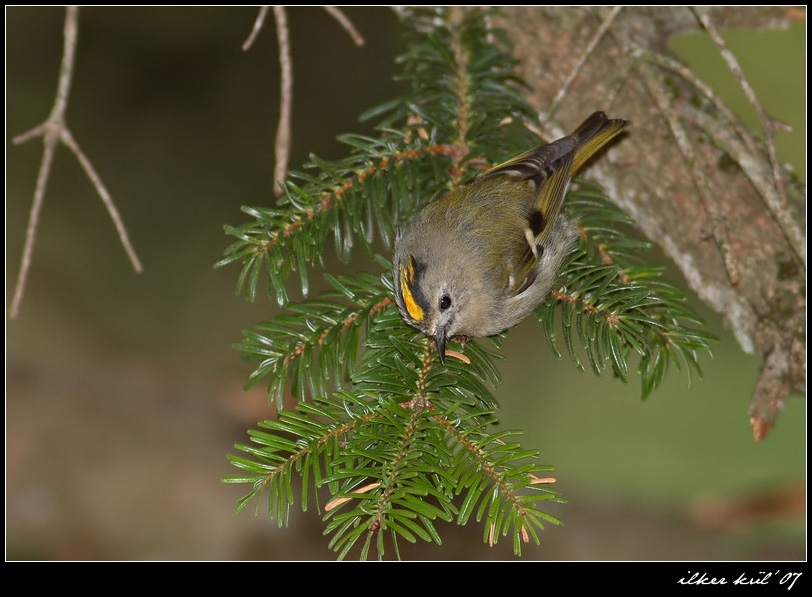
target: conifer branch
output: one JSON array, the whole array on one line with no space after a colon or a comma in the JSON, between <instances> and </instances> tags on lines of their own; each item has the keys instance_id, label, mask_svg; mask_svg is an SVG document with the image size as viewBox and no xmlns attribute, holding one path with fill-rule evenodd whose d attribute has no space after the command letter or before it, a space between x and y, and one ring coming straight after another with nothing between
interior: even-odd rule
<instances>
[{"instance_id":1,"label":"conifer branch","mask_svg":"<svg viewBox=\"0 0 812 597\"><path fill-rule=\"evenodd\" d=\"M500 33L487 27L484 11L465 12L456 23L442 9L413 11L410 46L402 61L412 92L363 115L379 119L380 137L342 136L352 150L346 159L331 162L313 156L303 171L291 171L277 208L242 208L255 221L225 230L236 239L218 266L241 261L238 290L253 298L263 270L286 313L247 331L237 347L246 358L259 361L247 384L268 380L269 398L277 403L278 420L265 421L249 434L251 443L235 447L245 455L229 457L242 472L223 481L253 485L238 506L239 510L268 491L269 514L285 524L293 498L292 476L302 476L302 509L320 491L330 492L322 513L330 546L341 557L399 557L399 540L441 542L435 521L480 522L486 544L508 536L517 555L528 541L538 543L544 524L559 522L542 509L546 501L562 501L536 451L521 447L514 431L494 431L498 406L489 389L499 383L491 352L478 340L458 344L441 367L426 336L405 324L392 299L391 263L371 250L374 230L390 245L396 225L445 190L471 179L478 171L540 142L532 131L534 114L516 91L522 85ZM638 253L649 245L621 232L632 221L609 203L598 186L582 181L568 195L567 210L580 227L583 241L562 269L563 284L537 312L556 354L556 320L560 317L566 348L579 369L583 351L596 374L610 368L623 382L629 379L630 358L637 358L643 397L648 396L672 367L699 370L697 353L708 350L712 337L696 328L701 322L684 306L682 293L661 279L662 268L645 265ZM336 277L325 274L333 290L314 299L290 303L285 290L288 273L297 271L307 294L309 268L319 263L327 238L332 232L339 257L348 259L353 242L360 242L383 273ZM293 410L282 408L288 394L298 399Z\"/></svg>"}]
</instances>

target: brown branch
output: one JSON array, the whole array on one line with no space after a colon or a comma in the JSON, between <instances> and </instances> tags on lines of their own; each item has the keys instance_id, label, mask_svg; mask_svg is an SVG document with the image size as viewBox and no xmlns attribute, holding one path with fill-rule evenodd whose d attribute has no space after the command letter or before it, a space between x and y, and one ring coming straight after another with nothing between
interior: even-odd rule
<instances>
[{"instance_id":1,"label":"brown branch","mask_svg":"<svg viewBox=\"0 0 812 597\"><path fill-rule=\"evenodd\" d=\"M120 240L136 272L141 273L143 269L139 259L135 251L130 242L126 229L117 209L109 193L87 157L81 150L78 144L74 139L69 129L65 128L62 132L60 140L68 146L77 158L103 201L118 232Z\"/></svg>"},{"instance_id":2,"label":"brown branch","mask_svg":"<svg viewBox=\"0 0 812 597\"><path fill-rule=\"evenodd\" d=\"M739 265L730 246L727 228L721 217L719 208L712 193L704 171L703 164L694 151L688 136L682 125L678 116L671 107L666 93L651 66L646 63L641 63L637 69L640 74L656 105L667 122L677 146L684 160L686 167L708 214L711 228L710 232L716 242L723 259L730 283L734 285L738 284L741 277L739 270Z\"/></svg>"},{"instance_id":3,"label":"brown branch","mask_svg":"<svg viewBox=\"0 0 812 597\"><path fill-rule=\"evenodd\" d=\"M120 239L137 273L141 273L142 266L129 240L123 223L109 194L104 187L89 160L81 151L72 136L65 122L65 115L73 73L78 32L78 7L72 6L66 8L63 54L55 100L50 115L46 121L13 139L14 144L20 144L39 136L43 137L44 147L43 156L35 188L20 268L10 310L10 318L15 319L19 312L31 263L41 209L50 173L57 141L63 142L76 156L105 204L118 230Z\"/></svg>"},{"instance_id":4,"label":"brown branch","mask_svg":"<svg viewBox=\"0 0 812 597\"><path fill-rule=\"evenodd\" d=\"M562 86L552 101L549 108L545 114L543 120L546 121L552 118L561 102L564 98L573 82L576 78L587 60L610 27L612 23L623 7L621 6L615 6L603 21L601 25L592 38Z\"/></svg>"},{"instance_id":5,"label":"brown branch","mask_svg":"<svg viewBox=\"0 0 812 597\"><path fill-rule=\"evenodd\" d=\"M579 73L546 130L553 130L560 121L574 121L605 103L612 92L614 109L635 123L629 139L607 157L614 166L610 173L593 170L613 201L633 217L639 228L673 260L699 298L721 315L743 350L765 360L762 376L753 391L750 415L754 421L754 432L765 433L778 411L773 408L792 393L806 394L806 277L803 262L805 230L804 187L799 202L790 200L784 211L766 205L780 196L766 148L698 77L674 60L667 43L674 36L703 30L697 16L686 7L626 7L616 18ZM496 14L496 25L509 32L519 62L518 74L534 86L527 96L538 113L542 115L595 33L593 9L581 7L563 7L541 10L537 7L505 7ZM729 27L782 28L799 17L799 10L780 6L716 7L707 10L719 30ZM697 193L696 173L705 181L706 191ZM707 242L711 231L716 242Z\"/></svg>"},{"instance_id":6,"label":"brown branch","mask_svg":"<svg viewBox=\"0 0 812 597\"><path fill-rule=\"evenodd\" d=\"M334 17L339 24L344 28L351 37L356 45L360 47L365 45L365 41L362 35L357 30L350 20L341 10L334 6L325 6L324 8L330 15Z\"/></svg>"},{"instance_id":7,"label":"brown branch","mask_svg":"<svg viewBox=\"0 0 812 597\"><path fill-rule=\"evenodd\" d=\"M28 223L25 242L20 267L10 310L10 318L15 319L18 315L23 297L38 227L40 213L46 187L50 172L57 137L51 134L44 134L45 125L40 125L29 133L21 136L27 140L33 132L37 135L43 135L44 145L43 157L38 175ZM15 139L15 143L23 142Z\"/></svg>"},{"instance_id":8,"label":"brown branch","mask_svg":"<svg viewBox=\"0 0 812 597\"><path fill-rule=\"evenodd\" d=\"M261 6L251 32L245 42L243 43L242 48L245 51L249 50L255 41L264 24L265 19L269 9L269 6Z\"/></svg>"},{"instance_id":9,"label":"brown branch","mask_svg":"<svg viewBox=\"0 0 812 597\"><path fill-rule=\"evenodd\" d=\"M713 143L732 158L739 166L742 172L751 182L774 216L789 240L794 237L798 240L794 246L805 246L805 239L788 206L781 204L781 199L773 182L775 178L774 171L766 172L759 155L759 152L751 135L746 132L740 122L722 99L715 94L712 89L685 66L667 56L649 51L635 50L634 53L660 67L676 73L704 95L725 118L723 122L718 122L703 111L693 109L689 106L682 107L684 112L688 112L700 129L706 132ZM799 256L805 259L805 248Z\"/></svg>"},{"instance_id":10,"label":"brown branch","mask_svg":"<svg viewBox=\"0 0 812 597\"><path fill-rule=\"evenodd\" d=\"M771 193L763 197L768 208L775 218L782 231L805 268L807 264L806 255L806 236L797 225L788 205L775 144L775 128L772 120L767 114L757 95L749 83L733 53L729 50L723 38L711 20L706 8L702 7L691 7L692 11L719 49L720 53L738 82L757 114L764 134L776 193Z\"/></svg>"},{"instance_id":11,"label":"brown branch","mask_svg":"<svg viewBox=\"0 0 812 597\"><path fill-rule=\"evenodd\" d=\"M787 396L791 390L787 380L786 372L789 367L790 359L789 352L778 344L764 359L752 396L749 415L755 441L759 441L767 435L774 425L778 414L783 410Z\"/></svg>"},{"instance_id":12,"label":"brown branch","mask_svg":"<svg viewBox=\"0 0 812 597\"><path fill-rule=\"evenodd\" d=\"M274 193L277 197L283 193L282 183L287 175L290 152L291 136L293 74L290 50L289 31L285 8L281 6L273 6L276 24L279 49L279 58L281 71L280 98L280 115L275 140ZM260 10L248 39L242 45L243 51L251 48L263 26L269 7L264 5Z\"/></svg>"},{"instance_id":13,"label":"brown branch","mask_svg":"<svg viewBox=\"0 0 812 597\"><path fill-rule=\"evenodd\" d=\"M731 157L739 166L742 172L748 179L767 205L778 200L777 193L771 178L771 171L758 154L750 151L752 140L749 136L744 137L744 142L740 142L738 137L732 134L728 126L729 123L717 121L703 111L686 106L683 110L701 129L707 133L711 142ZM793 219L791 225L801 234L800 230ZM751 143L747 143L749 139Z\"/></svg>"},{"instance_id":14,"label":"brown branch","mask_svg":"<svg viewBox=\"0 0 812 597\"><path fill-rule=\"evenodd\" d=\"M756 155L758 151L752 138L744 129L739 120L727 105L712 89L686 66L670 57L659 53L639 49L635 49L632 53L660 67L671 71L678 75L703 94L725 118L727 123L746 144L751 154Z\"/></svg>"},{"instance_id":15,"label":"brown branch","mask_svg":"<svg viewBox=\"0 0 812 597\"><path fill-rule=\"evenodd\" d=\"M275 143L275 156L276 162L274 172L274 191L276 196L282 195L282 184L287 175L290 152L292 107L293 75L287 19L285 8L280 6L274 6L274 14L277 26L277 32L279 47L279 56L281 71L280 100L280 114Z\"/></svg>"},{"instance_id":16,"label":"brown branch","mask_svg":"<svg viewBox=\"0 0 812 597\"><path fill-rule=\"evenodd\" d=\"M274 6L273 9L276 22L281 73L280 96L280 113L275 140L274 194L278 197L282 194L283 188L282 184L286 178L290 156L292 134L291 130L292 110L293 76L289 29L286 10L283 6ZM325 10L346 30L357 46L363 46L366 42L352 23L341 10L333 6L324 6ZM243 43L242 50L248 50L252 46L263 26L269 7L264 5L260 10L248 39Z\"/></svg>"}]
</instances>

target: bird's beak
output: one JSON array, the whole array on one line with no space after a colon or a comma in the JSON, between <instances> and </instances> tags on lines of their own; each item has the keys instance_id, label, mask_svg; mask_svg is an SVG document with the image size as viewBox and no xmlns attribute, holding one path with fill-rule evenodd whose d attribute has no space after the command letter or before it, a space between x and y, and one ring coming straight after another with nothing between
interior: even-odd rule
<instances>
[{"instance_id":1,"label":"bird's beak","mask_svg":"<svg viewBox=\"0 0 812 597\"><path fill-rule=\"evenodd\" d=\"M444 364L445 355L446 339L446 329L441 326L436 329L434 336L440 361Z\"/></svg>"}]
</instances>

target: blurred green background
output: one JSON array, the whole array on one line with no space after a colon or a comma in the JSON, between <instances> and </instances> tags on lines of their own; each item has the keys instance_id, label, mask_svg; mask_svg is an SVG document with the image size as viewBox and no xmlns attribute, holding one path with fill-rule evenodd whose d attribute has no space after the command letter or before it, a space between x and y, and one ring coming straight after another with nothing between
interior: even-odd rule
<instances>
[{"instance_id":1,"label":"blurred green background","mask_svg":"<svg viewBox=\"0 0 812 597\"><path fill-rule=\"evenodd\" d=\"M220 477L233 472L225 457L257 421L274 415L262 387L241 391L251 367L231 347L245 329L273 316L276 306L261 298L251 305L234 295L237 268L212 269L228 243L221 226L246 222L240 205L267 205L271 200L274 136L278 113L278 58L272 17L249 53L240 49L256 18L256 8L82 8L78 53L67 118L72 132L113 195L146 271L133 273L107 214L72 155L59 147L46 195L25 299L19 318L6 321L6 559L331 559L316 511L293 515L291 528L281 529L263 513L231 515L245 488L221 484ZM806 559L806 405L802 397L792 397L773 432L761 444L753 441L746 411L760 360L743 353L718 316L693 301L720 341L714 357L701 359L705 378L691 381L675 371L663 388L641 403L637 385L577 372L569 359L555 360L534 321L523 322L504 341L499 398L503 426L525 430L524 442L556 467L557 485L570 502L550 509L566 526L547 528L540 547L526 549L526 560L737 560ZM289 9L294 67L293 168L312 152L331 160L345 154L335 137L344 132L372 132L356 115L404 91L393 81L395 56L404 48L395 14L386 8L346 8L367 43L360 49L326 12L318 8ZM63 8L6 8L6 311L14 289L42 147L38 140L14 147L10 138L40 123L51 110L62 50ZM778 134L779 152L805 180L806 22L780 32L731 32L728 39L770 114L795 126L795 132ZM444 547L420 544L402 550L408 559L499 559L512 557L510 545L483 546L481 528L441 525ZM746 114L746 102L735 98L735 86L704 35L674 41L674 48L721 93L732 87L731 105ZM357 251L359 267L375 268Z\"/></svg>"}]
</instances>

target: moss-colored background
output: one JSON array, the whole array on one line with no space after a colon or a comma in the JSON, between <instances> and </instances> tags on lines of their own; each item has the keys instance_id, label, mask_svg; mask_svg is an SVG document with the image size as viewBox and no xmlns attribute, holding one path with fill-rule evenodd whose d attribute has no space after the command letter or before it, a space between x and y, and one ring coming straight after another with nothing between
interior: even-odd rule
<instances>
[{"instance_id":1,"label":"moss-colored background","mask_svg":"<svg viewBox=\"0 0 812 597\"><path fill-rule=\"evenodd\" d=\"M233 293L238 268L212 269L228 242L221 225L246 222L239 206L268 204L271 197L274 131L278 112L278 59L272 18L250 52L240 51L257 15L255 8L82 8L77 63L67 116L71 129L116 201L146 272L134 275L103 206L71 155L59 149L45 200L25 302L18 320L6 320L6 534L8 559L331 559L316 511L295 515L289 529L281 529L263 513L231 515L245 488L220 484L220 477L233 472L225 457L256 421L273 415L262 388L241 391L250 368L231 347L243 330L275 314L275 306L263 299L249 305ZM557 486L570 501L552 510L567 526L547 529L540 547L526 550L526 560L743 560L805 559L806 404L793 396L771 435L758 445L752 441L746 410L760 362L742 352L717 315L697 306L721 341L713 359L702 359L705 378L688 383L685 375L673 374L664 388L641 403L637 386L576 371L569 359L554 360L535 322L525 321L505 340L498 398L504 427L526 429L525 442L556 468ZM331 17L316 7L289 9L294 62L293 167L302 163L310 151L330 160L343 154L337 134L370 131L356 115L397 95L395 55L403 49L395 15L386 8L346 8L368 43L357 49ZM9 139L43 121L51 108L61 56L63 8L7 8L6 133L6 301L12 298L42 146L39 140L15 147ZM770 113L795 127L794 134L779 133L779 153L805 178L805 26L805 22L784 32L730 32L730 42ZM509 544L484 547L480 527L440 526L445 547L421 544L402 550L408 559L492 559L512 557ZM700 75L721 91L729 76L702 35L673 43ZM375 268L358 252L360 268Z\"/></svg>"}]
</instances>

